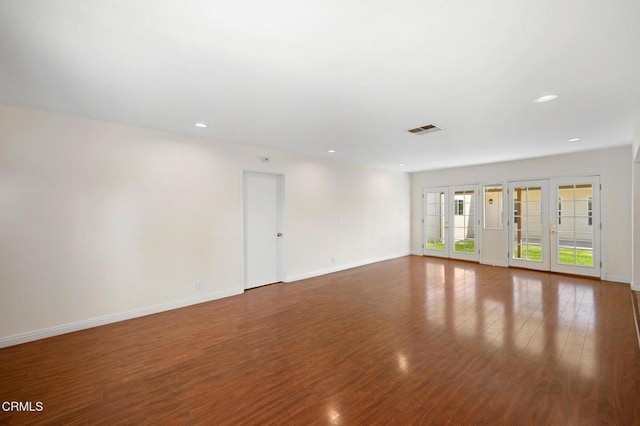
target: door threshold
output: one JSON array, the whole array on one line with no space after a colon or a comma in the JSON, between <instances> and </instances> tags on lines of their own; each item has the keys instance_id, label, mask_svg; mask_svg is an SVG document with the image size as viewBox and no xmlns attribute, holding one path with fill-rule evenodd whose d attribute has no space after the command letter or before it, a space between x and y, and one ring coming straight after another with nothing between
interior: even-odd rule
<instances>
[{"instance_id":1,"label":"door threshold","mask_svg":"<svg viewBox=\"0 0 640 426\"><path fill-rule=\"evenodd\" d=\"M458 261L470 263L475 263L480 264L480 262L476 260L462 259L452 258L448 257L444 257L424 254L421 256L436 259L441 259L445 260Z\"/></svg>"},{"instance_id":2,"label":"door threshold","mask_svg":"<svg viewBox=\"0 0 640 426\"><path fill-rule=\"evenodd\" d=\"M565 276L577 278L582 278L589 279L597 281L602 281L601 277L568 273L555 271L534 269L524 267L508 265L508 268L516 269L528 271L534 271L544 273L550 273Z\"/></svg>"},{"instance_id":3,"label":"door threshold","mask_svg":"<svg viewBox=\"0 0 640 426\"><path fill-rule=\"evenodd\" d=\"M279 281L277 282L269 283L253 287L244 289L245 292L248 291L265 287L277 284L279 284L283 283L283 281Z\"/></svg>"}]
</instances>

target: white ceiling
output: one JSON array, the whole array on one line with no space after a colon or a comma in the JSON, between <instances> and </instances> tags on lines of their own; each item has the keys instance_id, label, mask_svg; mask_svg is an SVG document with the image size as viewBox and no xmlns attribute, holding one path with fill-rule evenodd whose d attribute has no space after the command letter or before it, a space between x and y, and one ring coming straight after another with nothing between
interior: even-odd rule
<instances>
[{"instance_id":1,"label":"white ceiling","mask_svg":"<svg viewBox=\"0 0 640 426\"><path fill-rule=\"evenodd\" d=\"M640 114L640 1L636 0L462 0L458 1L368 0L243 0L0 0L0 103L43 109L189 134L219 140L265 146L398 170L397 163L406 163L405 171L412 171L507 160L627 144L631 143ZM446 131L420 136L409 134L408 129L434 122ZM560 99L540 105L532 100L546 93L559 93ZM193 127L196 121L208 122L207 130ZM584 138L580 143L565 142L575 136Z\"/></svg>"}]
</instances>

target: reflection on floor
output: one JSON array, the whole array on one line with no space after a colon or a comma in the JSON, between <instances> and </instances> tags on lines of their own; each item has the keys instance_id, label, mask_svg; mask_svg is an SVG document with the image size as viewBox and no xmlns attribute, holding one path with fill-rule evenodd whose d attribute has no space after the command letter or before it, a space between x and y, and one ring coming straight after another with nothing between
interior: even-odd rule
<instances>
[{"instance_id":1,"label":"reflection on floor","mask_svg":"<svg viewBox=\"0 0 640 426\"><path fill-rule=\"evenodd\" d=\"M85 331L0 350L0 401L43 401L44 412L0 412L0 423L113 424L121 423L188 424L448 424L640 424L640 357L627 285L531 271L493 267L458 261L411 256L293 283L270 285L238 296Z\"/></svg>"}]
</instances>

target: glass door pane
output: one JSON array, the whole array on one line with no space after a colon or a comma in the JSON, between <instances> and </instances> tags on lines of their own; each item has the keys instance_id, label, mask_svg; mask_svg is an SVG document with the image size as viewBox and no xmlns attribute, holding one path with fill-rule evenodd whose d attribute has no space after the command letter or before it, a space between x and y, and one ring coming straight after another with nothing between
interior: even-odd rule
<instances>
[{"instance_id":1,"label":"glass door pane","mask_svg":"<svg viewBox=\"0 0 640 426\"><path fill-rule=\"evenodd\" d=\"M547 186L547 181L530 181L526 182L516 182L510 183L509 190L511 208L509 225L510 239L510 265L535 269L548 270L549 266L548 246L548 211L546 202Z\"/></svg>"},{"instance_id":2,"label":"glass door pane","mask_svg":"<svg viewBox=\"0 0 640 426\"><path fill-rule=\"evenodd\" d=\"M477 207L478 190L478 186L456 186L450 188L450 214L449 218L450 230L450 240L452 244L450 248L450 257L455 258L469 260L478 260L478 237L477 233L478 221Z\"/></svg>"},{"instance_id":3,"label":"glass door pane","mask_svg":"<svg viewBox=\"0 0 640 426\"><path fill-rule=\"evenodd\" d=\"M425 238L424 248L425 254L445 256L448 256L447 237L448 226L447 213L447 200L448 192L446 188L433 188L431 189L425 189L423 193L423 215Z\"/></svg>"},{"instance_id":4,"label":"glass door pane","mask_svg":"<svg viewBox=\"0 0 640 426\"><path fill-rule=\"evenodd\" d=\"M568 265L593 266L593 225L589 223L589 205L593 195L593 186L589 184L584 185L560 185L557 189L558 194L557 227L555 242L558 246L557 255L557 263Z\"/></svg>"},{"instance_id":5,"label":"glass door pane","mask_svg":"<svg viewBox=\"0 0 640 426\"><path fill-rule=\"evenodd\" d=\"M460 190L454 192L454 218L453 222L454 230L454 251L461 253L475 253L475 194L473 190Z\"/></svg>"},{"instance_id":6,"label":"glass door pane","mask_svg":"<svg viewBox=\"0 0 640 426\"><path fill-rule=\"evenodd\" d=\"M514 212L513 241L514 250L512 254L514 259L524 259L539 262L541 261L543 248L541 244L541 222L542 216L541 207L542 187L516 187L513 191Z\"/></svg>"},{"instance_id":7,"label":"glass door pane","mask_svg":"<svg viewBox=\"0 0 640 426\"><path fill-rule=\"evenodd\" d=\"M561 272L595 276L600 276L599 253L599 237L600 233L599 224L599 177L584 177L577 178L553 179L552 183L554 191L553 198L555 202L551 225L551 247L552 251L551 270Z\"/></svg>"}]
</instances>

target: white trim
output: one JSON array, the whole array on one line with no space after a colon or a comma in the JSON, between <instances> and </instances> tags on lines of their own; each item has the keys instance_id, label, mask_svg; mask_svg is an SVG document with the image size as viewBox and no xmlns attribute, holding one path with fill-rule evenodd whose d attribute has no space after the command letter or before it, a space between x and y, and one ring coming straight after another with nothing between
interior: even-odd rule
<instances>
[{"instance_id":1,"label":"white trim","mask_svg":"<svg viewBox=\"0 0 640 426\"><path fill-rule=\"evenodd\" d=\"M600 229L600 249L599 247L600 255L600 261L602 262L602 266L600 269L600 275L601 279L605 279L607 277L608 257L609 252L602 249L607 247L607 221L606 198L608 194L606 183L606 176L598 175L599 179L599 193L600 223L603 225Z\"/></svg>"},{"instance_id":2,"label":"white trim","mask_svg":"<svg viewBox=\"0 0 640 426\"><path fill-rule=\"evenodd\" d=\"M631 282L630 285L631 285L631 289L634 291L640 291L640 284L635 283Z\"/></svg>"},{"instance_id":3,"label":"white trim","mask_svg":"<svg viewBox=\"0 0 640 426\"><path fill-rule=\"evenodd\" d=\"M509 261L510 257L509 253L510 247L510 228L509 224L510 218L510 211L511 207L510 204L509 181L505 180L502 182L503 186L503 195L502 193L503 201L503 235L504 247L503 253L504 257L502 258L505 267L509 267Z\"/></svg>"},{"instance_id":4,"label":"white trim","mask_svg":"<svg viewBox=\"0 0 640 426\"><path fill-rule=\"evenodd\" d=\"M242 294L245 289L232 289L169 302L104 316L56 326L14 335L4 337L0 337L0 348L7 347L42 339L86 329L131 319L189 306L236 295Z\"/></svg>"},{"instance_id":5,"label":"white trim","mask_svg":"<svg viewBox=\"0 0 640 426\"><path fill-rule=\"evenodd\" d=\"M320 270L308 273L289 276L284 281L288 283L324 275L345 270L367 265L370 264L394 259L412 255L409 251L401 253L382 257L369 259L362 261L355 262L330 268Z\"/></svg>"},{"instance_id":6,"label":"white trim","mask_svg":"<svg viewBox=\"0 0 640 426\"><path fill-rule=\"evenodd\" d=\"M631 279L630 277L626 277L614 276L608 275L610 276L604 276L600 279L607 281L617 282L620 283L631 284Z\"/></svg>"},{"instance_id":7,"label":"white trim","mask_svg":"<svg viewBox=\"0 0 640 426\"><path fill-rule=\"evenodd\" d=\"M421 236L421 245L420 256L425 255L426 245L427 244L426 237L426 217L425 212L426 214L425 205L425 190L424 186L421 190L421 224L420 228ZM411 253L414 254L416 253Z\"/></svg>"}]
</instances>

